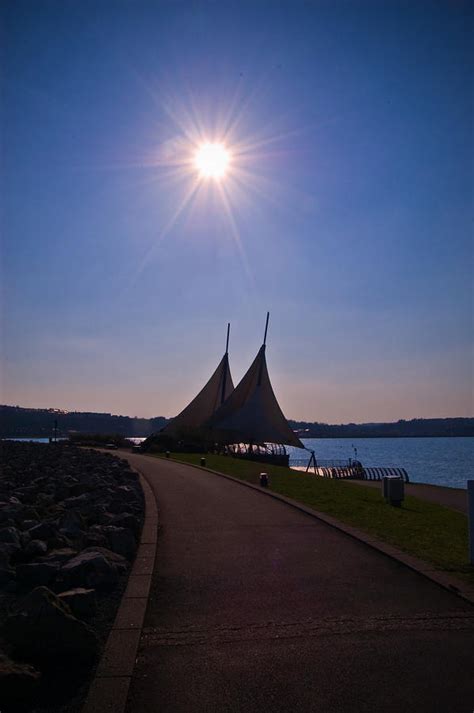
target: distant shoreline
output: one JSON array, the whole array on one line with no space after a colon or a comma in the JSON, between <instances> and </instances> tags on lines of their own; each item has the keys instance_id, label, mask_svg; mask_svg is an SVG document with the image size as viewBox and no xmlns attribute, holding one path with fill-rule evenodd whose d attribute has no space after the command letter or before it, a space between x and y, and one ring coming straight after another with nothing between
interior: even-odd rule
<instances>
[{"instance_id":1,"label":"distant shoreline","mask_svg":"<svg viewBox=\"0 0 474 713\"><path fill-rule=\"evenodd\" d=\"M67 412L56 409L32 409L16 406L0 405L0 438L46 438L53 435L53 430L56 422L58 436L67 436L71 433L115 434L124 437L146 437L161 430L171 419L160 416L151 419L135 418L107 413L79 412ZM434 418L424 419L399 420L395 422L334 424L288 419L289 425L300 438L342 438L346 439L367 438L433 438L470 437L474 436L474 418Z\"/></svg>"}]
</instances>

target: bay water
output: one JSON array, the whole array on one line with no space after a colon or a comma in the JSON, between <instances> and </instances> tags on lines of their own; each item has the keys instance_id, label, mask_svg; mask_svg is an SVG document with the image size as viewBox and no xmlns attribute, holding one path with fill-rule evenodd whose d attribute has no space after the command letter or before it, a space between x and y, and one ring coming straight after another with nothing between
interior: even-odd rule
<instances>
[{"instance_id":1,"label":"bay water","mask_svg":"<svg viewBox=\"0 0 474 713\"><path fill-rule=\"evenodd\" d=\"M315 451L316 458L323 460L356 458L366 467L401 467L406 469L411 482L415 482L467 489L467 479L474 479L474 437L451 437L449 438L371 438L359 439L335 438L301 439L307 448ZM305 458L304 451L291 447L286 447L290 454L290 465L293 458Z\"/></svg>"},{"instance_id":2,"label":"bay water","mask_svg":"<svg viewBox=\"0 0 474 713\"><path fill-rule=\"evenodd\" d=\"M416 482L467 489L467 479L474 479L474 437L452 437L450 438L373 438L359 439L333 438L301 439L307 449L315 451L316 458L322 460L346 460L351 458L359 460L366 467L402 467L406 469L411 482ZM287 447L290 457L290 465L296 459L309 459L309 453L292 447ZM47 438L23 438L14 440L48 442ZM136 443L142 442L145 438L130 438L129 440Z\"/></svg>"}]
</instances>

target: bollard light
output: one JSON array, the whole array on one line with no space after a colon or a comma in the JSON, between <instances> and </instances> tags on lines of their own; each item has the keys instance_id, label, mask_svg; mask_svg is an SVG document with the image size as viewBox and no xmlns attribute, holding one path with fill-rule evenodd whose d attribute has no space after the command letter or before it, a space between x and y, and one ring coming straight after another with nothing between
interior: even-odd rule
<instances>
[{"instance_id":1,"label":"bollard light","mask_svg":"<svg viewBox=\"0 0 474 713\"><path fill-rule=\"evenodd\" d=\"M263 472L259 474L260 486L262 487L268 487L268 474Z\"/></svg>"},{"instance_id":2,"label":"bollard light","mask_svg":"<svg viewBox=\"0 0 474 713\"><path fill-rule=\"evenodd\" d=\"M202 457L201 457L200 461L200 465L203 467L207 466L206 465L206 458Z\"/></svg>"},{"instance_id":3,"label":"bollard light","mask_svg":"<svg viewBox=\"0 0 474 713\"><path fill-rule=\"evenodd\" d=\"M165 458L170 458L170 451L166 451L165 456L167 457Z\"/></svg>"}]
</instances>

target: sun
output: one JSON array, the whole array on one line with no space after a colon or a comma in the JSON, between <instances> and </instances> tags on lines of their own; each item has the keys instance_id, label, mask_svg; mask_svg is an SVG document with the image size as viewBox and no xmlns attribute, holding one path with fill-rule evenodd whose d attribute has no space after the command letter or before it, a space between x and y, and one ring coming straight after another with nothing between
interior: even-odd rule
<instances>
[{"instance_id":1,"label":"sun","mask_svg":"<svg viewBox=\"0 0 474 713\"><path fill-rule=\"evenodd\" d=\"M225 146L219 143L205 143L198 148L195 155L194 163L201 176L205 178L219 179L225 176L230 162L230 155Z\"/></svg>"}]
</instances>

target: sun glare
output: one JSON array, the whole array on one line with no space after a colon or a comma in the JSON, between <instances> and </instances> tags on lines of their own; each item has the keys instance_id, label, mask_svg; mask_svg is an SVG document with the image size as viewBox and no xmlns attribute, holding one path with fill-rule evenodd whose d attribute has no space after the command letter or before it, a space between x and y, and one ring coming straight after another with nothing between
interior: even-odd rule
<instances>
[{"instance_id":1,"label":"sun glare","mask_svg":"<svg viewBox=\"0 0 474 713\"><path fill-rule=\"evenodd\" d=\"M205 178L209 178L218 179L224 176L228 168L230 160L230 154L222 144L214 143L206 143L199 147L195 156L195 165L201 176Z\"/></svg>"}]
</instances>

